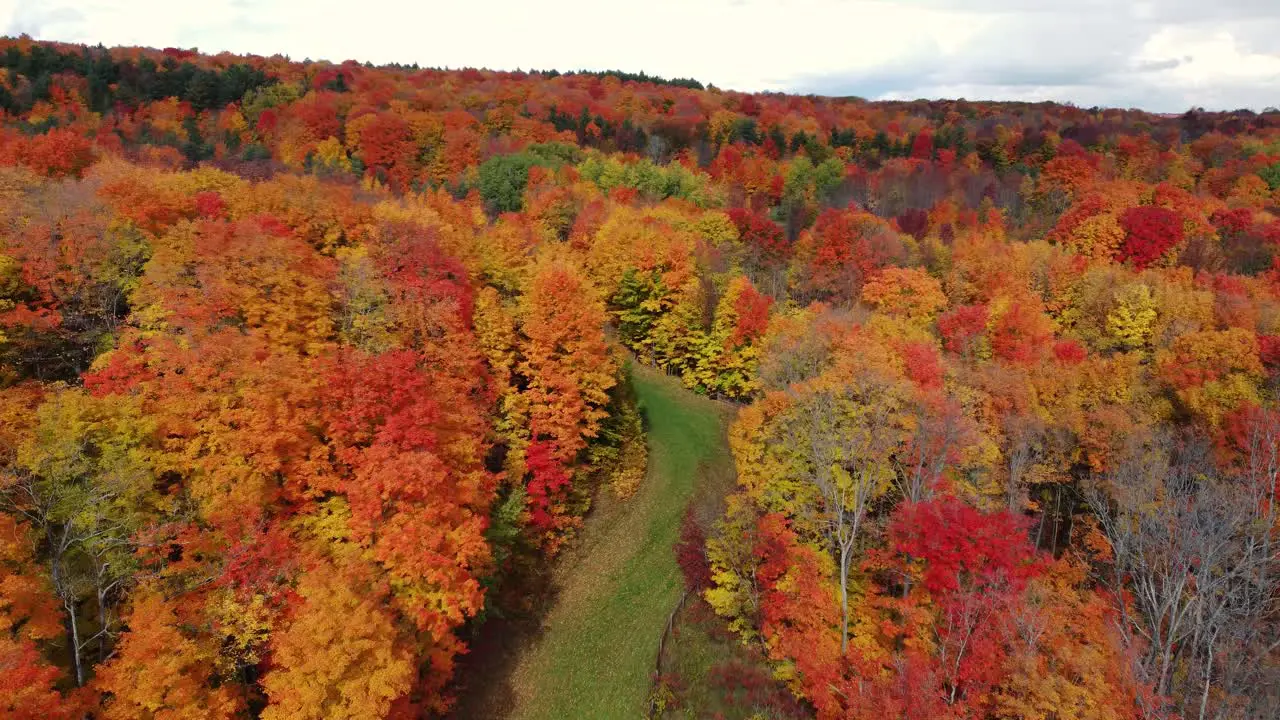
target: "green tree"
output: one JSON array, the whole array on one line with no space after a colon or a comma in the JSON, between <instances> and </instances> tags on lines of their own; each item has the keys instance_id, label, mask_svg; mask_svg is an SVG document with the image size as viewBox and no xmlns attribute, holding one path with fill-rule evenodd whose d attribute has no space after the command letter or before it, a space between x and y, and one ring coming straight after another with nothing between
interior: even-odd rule
<instances>
[{"instance_id":1,"label":"green tree","mask_svg":"<svg viewBox=\"0 0 1280 720\"><path fill-rule=\"evenodd\" d=\"M1267 182L1269 188L1273 191L1280 189L1280 161L1258 171L1257 175Z\"/></svg>"},{"instance_id":2,"label":"green tree","mask_svg":"<svg viewBox=\"0 0 1280 720\"><path fill-rule=\"evenodd\" d=\"M488 210L496 214L521 211L523 205L523 195L528 182L529 169L535 164L529 156L521 154L494 156L483 163L479 169L479 190Z\"/></svg>"}]
</instances>

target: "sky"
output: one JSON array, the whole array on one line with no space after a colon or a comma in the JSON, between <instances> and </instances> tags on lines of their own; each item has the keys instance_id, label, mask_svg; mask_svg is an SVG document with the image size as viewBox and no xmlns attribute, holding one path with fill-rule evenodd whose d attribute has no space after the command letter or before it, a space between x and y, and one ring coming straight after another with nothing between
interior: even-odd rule
<instances>
[{"instance_id":1,"label":"sky","mask_svg":"<svg viewBox=\"0 0 1280 720\"><path fill-rule=\"evenodd\" d=\"M505 69L617 69L669 77L692 77L725 89L863 96L870 99L952 98L1073 102L1080 106L1135 107L1158 112L1181 112L1193 107L1223 110L1280 106L1280 0L1073 0L898 0L651 0L617 3L601 0L466 0L402 2L387 0L0 0L0 33L87 44L174 47L315 59L415 63L425 66Z\"/></svg>"}]
</instances>

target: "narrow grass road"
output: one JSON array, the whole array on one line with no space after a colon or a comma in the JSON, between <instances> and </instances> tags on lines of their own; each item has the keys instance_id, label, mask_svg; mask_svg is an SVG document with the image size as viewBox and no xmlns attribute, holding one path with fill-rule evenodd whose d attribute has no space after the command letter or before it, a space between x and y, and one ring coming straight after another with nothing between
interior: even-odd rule
<instances>
[{"instance_id":1,"label":"narrow grass road","mask_svg":"<svg viewBox=\"0 0 1280 720\"><path fill-rule=\"evenodd\" d=\"M724 440L728 412L723 406L685 391L676 380L633 362L629 371L648 423L649 465L646 481L629 501L617 501L603 488L578 542L556 570L558 599L546 618L541 636L519 652L510 680L514 703L511 716L519 720L611 719L632 720L643 717L657 645L669 614L681 594L682 580L671 549L678 538L683 511L701 476L714 467L721 472L732 463Z\"/></svg>"}]
</instances>

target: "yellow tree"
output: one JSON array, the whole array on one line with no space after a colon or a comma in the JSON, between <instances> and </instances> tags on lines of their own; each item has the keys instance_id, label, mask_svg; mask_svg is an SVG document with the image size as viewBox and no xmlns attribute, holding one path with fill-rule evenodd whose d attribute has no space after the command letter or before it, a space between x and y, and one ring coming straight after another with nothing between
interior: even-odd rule
<instances>
[{"instance_id":1,"label":"yellow tree","mask_svg":"<svg viewBox=\"0 0 1280 720\"><path fill-rule=\"evenodd\" d=\"M507 455L508 469L515 478L523 475L522 458L523 445L527 444L527 422L520 395L514 381L517 356L516 350L517 338L514 317L495 288L485 286L476 294L474 320L476 340L486 360L497 397L499 414L494 427L512 451Z\"/></svg>"},{"instance_id":2,"label":"yellow tree","mask_svg":"<svg viewBox=\"0 0 1280 720\"><path fill-rule=\"evenodd\" d=\"M712 392L733 398L747 397L758 389L759 381L757 368L760 353L759 342L768 327L772 298L758 292L746 276L737 276L730 281L716 307L715 317L704 347L697 357L696 367L684 377L685 383L705 392Z\"/></svg>"},{"instance_id":3,"label":"yellow tree","mask_svg":"<svg viewBox=\"0 0 1280 720\"><path fill-rule=\"evenodd\" d=\"M947 299L938 280L920 268L903 268L891 267L880 271L871 277L862 288L862 300L877 310L903 317L914 324L928 324L947 304Z\"/></svg>"},{"instance_id":4,"label":"yellow tree","mask_svg":"<svg viewBox=\"0 0 1280 720\"><path fill-rule=\"evenodd\" d=\"M99 658L105 657L116 620L115 606L121 587L127 583L137 563L135 534L166 501L155 492L154 422L141 414L137 399L114 396L96 399L80 390L63 389L49 394L36 413L37 422L32 435L18 450L14 465L0 474L0 508L26 517L33 529L48 540L43 550L49 566L53 589L67 614L70 656L78 686L85 683L87 657L93 649ZM94 608L91 621L81 609Z\"/></svg>"},{"instance_id":5,"label":"yellow tree","mask_svg":"<svg viewBox=\"0 0 1280 720\"><path fill-rule=\"evenodd\" d=\"M290 623L272 639L274 668L261 681L271 703L262 713L263 720L326 720L337 717L352 720L380 720L388 716L395 702L410 693L416 673L412 650L403 638L386 606L386 588L370 581L368 568L355 564L341 568L322 560L300 579L297 590L302 601Z\"/></svg>"},{"instance_id":6,"label":"yellow tree","mask_svg":"<svg viewBox=\"0 0 1280 720\"><path fill-rule=\"evenodd\" d=\"M731 436L741 484L760 510L787 515L801 538L826 550L836 565L841 603L841 652L847 647L849 636L849 581L857 543L861 539L872 504L895 487L894 454L907 439L912 391L896 354L860 331L842 340L832 367L815 378L792 385L787 391L774 392L742 415Z\"/></svg>"},{"instance_id":7,"label":"yellow tree","mask_svg":"<svg viewBox=\"0 0 1280 720\"><path fill-rule=\"evenodd\" d=\"M1192 415L1216 427L1226 414L1244 404L1258 404L1259 386L1264 374L1255 333L1239 328L1231 328L1226 330L1191 332L1176 338L1168 349L1157 352L1156 361L1159 376L1173 388L1178 398Z\"/></svg>"},{"instance_id":8,"label":"yellow tree","mask_svg":"<svg viewBox=\"0 0 1280 720\"><path fill-rule=\"evenodd\" d=\"M1147 346L1151 339L1157 315L1154 298L1148 285L1134 283L1121 288L1116 294L1116 306L1106 317L1108 333L1113 341L1122 348L1131 349L1141 349Z\"/></svg>"}]
</instances>

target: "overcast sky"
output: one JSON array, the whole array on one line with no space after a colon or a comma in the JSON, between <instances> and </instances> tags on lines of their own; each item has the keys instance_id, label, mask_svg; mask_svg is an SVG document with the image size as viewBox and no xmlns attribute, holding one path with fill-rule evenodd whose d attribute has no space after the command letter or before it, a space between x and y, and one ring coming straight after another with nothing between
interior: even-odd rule
<instances>
[{"instance_id":1,"label":"overcast sky","mask_svg":"<svg viewBox=\"0 0 1280 720\"><path fill-rule=\"evenodd\" d=\"M316 59L416 63L426 66L559 69L620 69L673 77L693 77L723 88L862 96L875 99L949 98L1051 100L1179 113L1193 106L1220 109L1280 107L1280 0L899 0L648 0L616 3L605 0L469 0L398 2L379 0L0 0L0 30L10 35L26 32L38 39L112 45L167 46Z\"/></svg>"}]
</instances>

